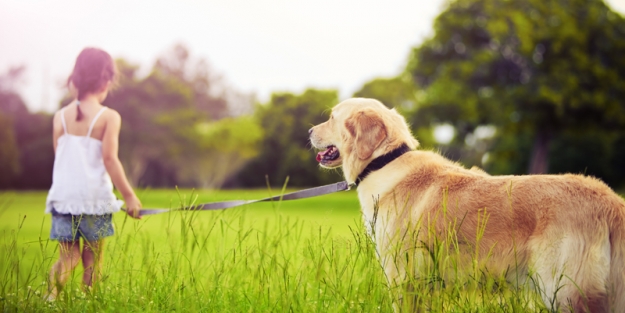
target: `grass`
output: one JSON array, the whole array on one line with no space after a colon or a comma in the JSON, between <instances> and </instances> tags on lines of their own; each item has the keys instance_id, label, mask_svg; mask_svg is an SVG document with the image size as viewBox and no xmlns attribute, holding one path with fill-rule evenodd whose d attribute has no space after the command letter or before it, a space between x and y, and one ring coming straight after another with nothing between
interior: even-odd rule
<instances>
[{"instance_id":1,"label":"grass","mask_svg":"<svg viewBox=\"0 0 625 313\"><path fill-rule=\"evenodd\" d=\"M47 287L47 275L58 254L56 242L48 240L51 217L43 214L46 192L0 192L0 310L4 312L24 311L103 312L153 312L170 311L193 312L393 312L394 298L376 256L375 248L364 231L355 192L350 191L315 198L277 203L260 203L221 211L205 212L179 212L146 217L139 221L128 219L122 212L114 215L116 235L106 240L103 279L98 289L85 295L80 289L81 269L77 269L58 300L50 304L43 300ZM490 277L477 267L468 275L445 278L458 271L444 247L424 251L432 261L421 279L413 281L414 289L403 297L419 297L426 311L443 312L521 312L546 310L533 294L523 288L514 288L497 277ZM254 199L269 196L267 190L235 191L144 190L139 193L145 207L174 207L196 201L200 203L231 199Z\"/></svg>"}]
</instances>

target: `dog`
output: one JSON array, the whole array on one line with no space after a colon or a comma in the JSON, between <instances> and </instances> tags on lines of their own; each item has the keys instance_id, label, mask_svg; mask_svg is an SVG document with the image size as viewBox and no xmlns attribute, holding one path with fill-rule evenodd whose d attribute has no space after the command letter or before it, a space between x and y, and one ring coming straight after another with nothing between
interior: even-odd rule
<instances>
[{"instance_id":1,"label":"dog","mask_svg":"<svg viewBox=\"0 0 625 313\"><path fill-rule=\"evenodd\" d=\"M375 99L353 98L339 103L332 109L329 120L310 129L309 134L311 145L318 150L317 160L324 169L341 167L346 181L356 187L363 217L390 286L404 286L411 274L419 278L419 266L423 267L428 258L411 252L418 248L429 248L441 239L456 245L461 256L482 262L489 273L499 273L505 277L530 277L547 307L571 312L625 312L625 201L600 180L580 175L544 175L492 176L479 169L467 169L435 152L418 150L419 143L413 136L404 118Z\"/></svg>"}]
</instances>

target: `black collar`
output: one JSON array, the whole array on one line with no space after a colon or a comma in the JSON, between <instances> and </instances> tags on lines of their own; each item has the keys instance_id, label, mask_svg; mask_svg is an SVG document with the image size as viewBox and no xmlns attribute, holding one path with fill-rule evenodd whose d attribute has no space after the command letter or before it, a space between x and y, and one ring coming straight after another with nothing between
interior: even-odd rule
<instances>
[{"instance_id":1,"label":"black collar","mask_svg":"<svg viewBox=\"0 0 625 313\"><path fill-rule=\"evenodd\" d=\"M355 181L355 185L358 186L362 180L368 176L372 172L382 168L405 153L410 151L410 149L405 143L400 146L392 151L376 158L368 164L362 172L358 176Z\"/></svg>"}]
</instances>

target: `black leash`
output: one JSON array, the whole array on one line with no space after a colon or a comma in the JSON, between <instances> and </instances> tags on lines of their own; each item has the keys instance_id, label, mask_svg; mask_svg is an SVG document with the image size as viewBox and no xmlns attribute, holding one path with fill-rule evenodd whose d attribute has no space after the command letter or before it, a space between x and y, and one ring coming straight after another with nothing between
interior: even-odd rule
<instances>
[{"instance_id":1,"label":"black leash","mask_svg":"<svg viewBox=\"0 0 625 313\"><path fill-rule=\"evenodd\" d=\"M140 216L151 215L176 211L197 211L218 210L230 208L253 203L270 201L285 200L283 201L308 198L347 190L351 189L346 181L336 183L302 190L282 195L255 200L234 200L208 203L198 204L193 206L174 209L144 209L140 211Z\"/></svg>"}]
</instances>

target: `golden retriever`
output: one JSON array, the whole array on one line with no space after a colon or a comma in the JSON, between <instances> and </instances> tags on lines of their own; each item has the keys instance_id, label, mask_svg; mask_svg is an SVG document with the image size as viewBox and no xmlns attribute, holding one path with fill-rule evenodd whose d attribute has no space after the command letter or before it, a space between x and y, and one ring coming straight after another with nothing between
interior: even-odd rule
<instances>
[{"instance_id":1,"label":"golden retriever","mask_svg":"<svg viewBox=\"0 0 625 313\"><path fill-rule=\"evenodd\" d=\"M376 245L376 249L390 286L406 288L406 280L412 275L419 276L419 266L423 266L427 258L412 252L433 245L436 238L455 244L460 255L466 255L470 265L473 259L483 263L489 273L500 273L506 277L529 277L548 307L577 312L625 312L625 201L598 179L576 175L491 176L481 170L467 169L431 151L416 150L418 143L401 115L374 99L356 98L341 102L332 109L329 120L310 129L310 142L319 151L317 159L322 167L331 168L342 166L345 179L356 186L365 224Z\"/></svg>"}]
</instances>

